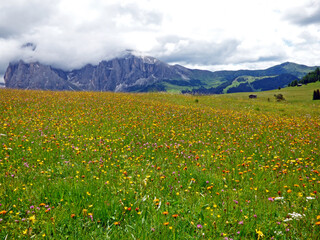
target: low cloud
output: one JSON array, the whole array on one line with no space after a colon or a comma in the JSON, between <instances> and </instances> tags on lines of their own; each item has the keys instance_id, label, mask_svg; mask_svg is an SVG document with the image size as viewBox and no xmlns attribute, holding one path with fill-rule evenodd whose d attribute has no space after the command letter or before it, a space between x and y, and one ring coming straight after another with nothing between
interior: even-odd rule
<instances>
[{"instance_id":1,"label":"low cloud","mask_svg":"<svg viewBox=\"0 0 320 240\"><path fill-rule=\"evenodd\" d=\"M0 75L4 74L9 62L23 60L27 62L38 61L66 70L79 68L87 64L97 64L102 60L107 60L117 56L127 49L132 49L158 58L169 63L176 63L190 67L197 67L213 69L217 66L240 66L244 68L254 66L270 66L281 61L296 61L306 64L318 64L319 44L320 39L315 29L320 20L320 4L315 1L308 1L302 4L297 0L291 5L285 2L272 0L263 6L257 3L253 6L251 0L242 2L233 1L237 8L229 9L229 3L205 0L202 4L188 2L182 6L178 3L167 0L160 3L155 0L110 0L106 1L94 0L12 0L0 2ZM294 7L285 11L289 5ZM182 8L177 11L173 6ZM247 7L254 6L254 10Z\"/></svg>"},{"instance_id":2,"label":"low cloud","mask_svg":"<svg viewBox=\"0 0 320 240\"><path fill-rule=\"evenodd\" d=\"M9 62L17 61L21 59L27 62L37 61L67 70L79 68L88 63L95 64L102 60L107 60L116 56L126 48L136 49L136 43L132 41L129 36L133 34L138 35L144 32L151 32L156 30L163 20L162 14L155 10L149 10L133 3L108 3L97 1L75 1L72 6L72 1L28 0L11 0L6 3L0 4L0 44L0 75L4 74Z\"/></svg>"}]
</instances>

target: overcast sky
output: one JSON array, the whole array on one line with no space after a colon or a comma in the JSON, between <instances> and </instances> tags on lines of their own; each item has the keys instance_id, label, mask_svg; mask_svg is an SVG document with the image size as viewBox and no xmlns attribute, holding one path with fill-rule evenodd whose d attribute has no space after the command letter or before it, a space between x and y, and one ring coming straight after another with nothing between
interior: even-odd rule
<instances>
[{"instance_id":1,"label":"overcast sky","mask_svg":"<svg viewBox=\"0 0 320 240\"><path fill-rule=\"evenodd\" d=\"M144 55L150 55L172 64L177 63L187 67L214 70L257 69L266 68L287 61L310 65L320 65L320 0L170 0L32 0L0 0L0 78L4 73L10 61L22 59L26 61L38 61L65 69L79 68L88 63L96 64L100 61L112 58L120 54L126 49L132 49Z\"/></svg>"}]
</instances>

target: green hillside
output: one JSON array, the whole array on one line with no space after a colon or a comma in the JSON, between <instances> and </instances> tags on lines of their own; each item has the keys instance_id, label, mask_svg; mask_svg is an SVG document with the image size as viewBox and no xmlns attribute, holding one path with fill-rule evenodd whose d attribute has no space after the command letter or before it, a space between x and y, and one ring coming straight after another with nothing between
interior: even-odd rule
<instances>
[{"instance_id":1,"label":"green hillside","mask_svg":"<svg viewBox=\"0 0 320 240\"><path fill-rule=\"evenodd\" d=\"M283 88L295 80L299 80L308 73L316 69L316 67L310 67L293 63L288 62L263 70L248 70L228 71L206 72L198 70L194 70L194 77L200 80L202 84L194 87L191 86L183 88L181 85L179 88L174 88L174 90L182 90L182 93L205 94L215 94L237 92L253 92L270 90L279 88ZM172 91L172 86L165 86L168 91Z\"/></svg>"}]
</instances>

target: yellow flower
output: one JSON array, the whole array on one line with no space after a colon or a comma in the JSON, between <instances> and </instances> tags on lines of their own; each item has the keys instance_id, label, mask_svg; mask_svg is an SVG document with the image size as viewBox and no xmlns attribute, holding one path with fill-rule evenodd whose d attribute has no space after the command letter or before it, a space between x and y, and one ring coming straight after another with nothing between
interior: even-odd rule
<instances>
[{"instance_id":1,"label":"yellow flower","mask_svg":"<svg viewBox=\"0 0 320 240\"><path fill-rule=\"evenodd\" d=\"M83 209L83 211L82 209L83 215L87 215L87 209Z\"/></svg>"},{"instance_id":2,"label":"yellow flower","mask_svg":"<svg viewBox=\"0 0 320 240\"><path fill-rule=\"evenodd\" d=\"M264 235L260 229L258 231L256 228L256 232L258 235L258 240L261 238L259 237L263 238L264 236Z\"/></svg>"},{"instance_id":3,"label":"yellow flower","mask_svg":"<svg viewBox=\"0 0 320 240\"><path fill-rule=\"evenodd\" d=\"M36 219L35 220L35 215L32 216L28 219L33 223L35 223Z\"/></svg>"}]
</instances>

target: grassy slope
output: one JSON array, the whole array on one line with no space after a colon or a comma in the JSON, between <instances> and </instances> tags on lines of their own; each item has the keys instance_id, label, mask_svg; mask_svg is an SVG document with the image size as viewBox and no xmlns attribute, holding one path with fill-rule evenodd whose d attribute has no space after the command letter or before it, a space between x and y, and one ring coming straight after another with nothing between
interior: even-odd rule
<instances>
[{"instance_id":1,"label":"grassy slope","mask_svg":"<svg viewBox=\"0 0 320 240\"><path fill-rule=\"evenodd\" d=\"M233 84L231 84L223 90L223 93L227 93L228 89L239 86L242 83L251 83L257 80L262 80L260 79L271 77L275 77L273 76L265 76L261 77L247 76L241 76L237 78L231 83ZM239 78L240 80L240 81L238 80Z\"/></svg>"},{"instance_id":2,"label":"grassy slope","mask_svg":"<svg viewBox=\"0 0 320 240\"><path fill-rule=\"evenodd\" d=\"M264 112L285 112L282 114L319 114L319 107L320 101L312 101L313 91L316 89L320 89L320 81L299 87L289 87L278 90L264 91L255 93L258 98L256 99L249 99L248 97L251 93L244 92L240 93L224 94L204 96L187 96L171 94L167 93L163 93L156 96L152 95L155 99L164 100L187 106L194 106L195 99L199 100L196 106L207 107L211 107L230 110L244 111L249 110L256 110L258 109ZM286 101L280 102L276 102L274 95L279 93L283 94ZM170 94L170 97L166 97Z\"/></svg>"},{"instance_id":3,"label":"grassy slope","mask_svg":"<svg viewBox=\"0 0 320 240\"><path fill-rule=\"evenodd\" d=\"M320 232L319 226L315 225L319 211L319 199L306 201L306 197L318 197L320 178L313 170L319 170L319 139L320 101L311 101L313 89L320 88L320 83L305 86L258 93L258 99L248 99L249 93L243 93L207 96L195 96L165 93L125 94L81 92L57 92L0 90L0 185L0 239L34 238L71 239L210 239L258 239L257 229L262 231L266 239L316 239ZM300 220L285 221L291 212L304 214ZM281 92L287 100L283 102L275 102L273 95ZM280 193L284 201L273 200Z\"/></svg>"}]
</instances>

